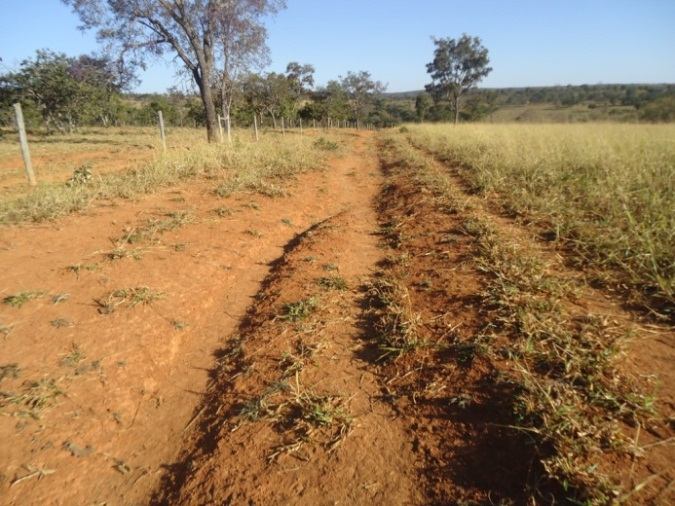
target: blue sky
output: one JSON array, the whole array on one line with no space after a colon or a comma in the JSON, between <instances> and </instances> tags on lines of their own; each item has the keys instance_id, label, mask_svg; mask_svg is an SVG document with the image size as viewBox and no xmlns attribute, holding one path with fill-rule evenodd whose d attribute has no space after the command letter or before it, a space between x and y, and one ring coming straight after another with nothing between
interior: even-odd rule
<instances>
[{"instance_id":1,"label":"blue sky","mask_svg":"<svg viewBox=\"0 0 675 506\"><path fill-rule=\"evenodd\" d=\"M675 83L675 0L287 0L288 8L267 23L273 64L266 70L283 71L288 62L310 63L316 67L315 79L319 86L350 71L368 70L375 79L388 84L388 91L406 91L422 89L429 80L425 65L432 60L434 47L431 37L459 37L464 33L481 37L490 54L493 73L481 83L482 87L550 86L555 85L611 83ZM34 56L35 50L46 48L73 56L98 50L93 33L83 34L77 30L78 20L60 0L0 0L0 70L15 69L22 59ZM138 92L163 91L176 83L175 71L169 62L156 62L142 77Z\"/></svg>"}]
</instances>

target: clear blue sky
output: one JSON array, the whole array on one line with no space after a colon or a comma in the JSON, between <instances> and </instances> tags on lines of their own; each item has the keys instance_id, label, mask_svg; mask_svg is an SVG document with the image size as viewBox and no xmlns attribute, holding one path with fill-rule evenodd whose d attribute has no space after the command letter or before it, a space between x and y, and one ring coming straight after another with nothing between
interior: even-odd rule
<instances>
[{"instance_id":1,"label":"clear blue sky","mask_svg":"<svg viewBox=\"0 0 675 506\"><path fill-rule=\"evenodd\" d=\"M421 90L429 80L425 65L432 60L434 47L430 37L459 37L463 33L479 36L489 50L493 72L480 86L485 87L508 87L611 83L675 83L675 0L287 0L288 8L267 23L273 64L266 70L283 71L288 62L310 63L316 67L316 84L321 85L350 71L369 70L373 78L388 84L388 91ZM46 48L73 56L98 50L93 33L83 34L77 30L78 20L60 0L0 0L0 70L15 69L23 59L34 56L35 50ZM157 62L142 76L141 92L162 92L176 83L175 72L169 63Z\"/></svg>"}]
</instances>

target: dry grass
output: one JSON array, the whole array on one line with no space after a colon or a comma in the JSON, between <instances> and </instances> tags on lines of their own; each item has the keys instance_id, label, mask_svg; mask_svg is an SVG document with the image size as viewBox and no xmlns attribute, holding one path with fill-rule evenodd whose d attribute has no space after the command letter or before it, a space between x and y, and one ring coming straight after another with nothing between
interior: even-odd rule
<instances>
[{"instance_id":1,"label":"dry grass","mask_svg":"<svg viewBox=\"0 0 675 506\"><path fill-rule=\"evenodd\" d=\"M32 193L0 199L0 225L44 220L79 211L97 200L108 199L131 198L144 193L151 193L163 187L198 178L206 178L214 181L214 192L220 197L245 189L274 196L284 194L275 180L288 178L298 173L321 167L325 156L320 149L314 147L310 139L302 137L288 138L280 142L276 137L265 136L258 142L251 140L244 132L237 136L232 144L208 144L203 140L197 141L192 133L183 139L186 145L172 148L166 154L156 153L151 160L127 171L98 174L95 166L91 168L91 178L82 184L42 183ZM68 151L68 139L60 137L58 142L51 148L56 153ZM110 137L102 137L99 149L111 142ZM134 131L128 130L122 136L134 138Z\"/></svg>"},{"instance_id":2,"label":"dry grass","mask_svg":"<svg viewBox=\"0 0 675 506\"><path fill-rule=\"evenodd\" d=\"M4 391L0 392L0 413L4 412L17 416L27 416L37 419L41 419L44 411L57 403L57 399L64 394L57 385L55 380L45 378L38 381L25 381L21 386L20 391L16 392Z\"/></svg>"},{"instance_id":3,"label":"dry grass","mask_svg":"<svg viewBox=\"0 0 675 506\"><path fill-rule=\"evenodd\" d=\"M575 504L608 504L627 492L611 469L600 467L607 453L629 451L632 443L622 434L622 423L638 427L655 415L653 392L643 393L635 383L617 373L615 360L627 331L609 319L586 312L568 302L579 296L583 287L558 268L551 268L537 248L503 230L489 218L483 207L490 207L490 200L466 194L455 177L432 166L430 153L411 147L405 136L393 134L384 139L388 165L400 168L432 193L436 203L448 213L462 220L461 230L473 238L472 264L483 280L479 310L486 323L466 350L467 354L476 354L476 347L500 372L501 381L507 382L514 393L508 400L513 416L510 427L529 435L544 471ZM408 305L410 300L393 280L371 288L374 297L386 307L385 335L398 335L396 350L404 350L406 342L415 342L414 307ZM442 146L435 131L410 127L412 139L437 156ZM407 241L395 223L384 231L396 248ZM461 174L475 184L479 174L495 175L463 164ZM491 184L478 189L493 196L509 187L514 194L520 191L500 181L501 186ZM460 406L467 399L457 398L450 401ZM537 208L532 207L527 211L534 214ZM406 263L415 261L407 256Z\"/></svg>"},{"instance_id":4,"label":"dry grass","mask_svg":"<svg viewBox=\"0 0 675 506\"><path fill-rule=\"evenodd\" d=\"M410 126L408 136L413 144L459 169L474 191L487 196L497 195L507 210L544 228L546 237L563 242L574 250L576 260L580 265L599 269L596 280L607 279L606 273L611 273L614 285L627 284L635 295L655 311L668 317L675 304L675 209L675 157L675 126L596 124L586 125L463 125L453 128L446 126Z\"/></svg>"},{"instance_id":5,"label":"dry grass","mask_svg":"<svg viewBox=\"0 0 675 506\"><path fill-rule=\"evenodd\" d=\"M163 292L143 286L115 290L96 301L99 306L99 312L102 314L108 314L114 312L117 307L124 304L132 308L141 305L151 305L156 301L163 299L165 295Z\"/></svg>"},{"instance_id":6,"label":"dry grass","mask_svg":"<svg viewBox=\"0 0 675 506\"><path fill-rule=\"evenodd\" d=\"M381 354L378 360L383 361L394 360L409 352L427 345L420 336L419 330L423 323L421 316L412 305L410 295L404 281L380 276L367 286L368 296L376 311L376 317L374 325Z\"/></svg>"},{"instance_id":7,"label":"dry grass","mask_svg":"<svg viewBox=\"0 0 675 506\"><path fill-rule=\"evenodd\" d=\"M508 343L495 350L494 361L506 355L511 362L511 381L518 385L517 394L513 399L514 427L528 433L537 446L541 461L549 476L557 480L573 496L590 504L607 504L619 489L617 481L610 474L604 475L596 470L600 454L624 449L630 444L621 433L620 422L637 425L654 414L652 397L641 392L629 381L618 374L614 363L624 331L604 318L590 314L571 312L563 302L576 288L563 277L547 273L546 265L538 258L532 256L485 222L475 219L480 225L476 229L476 263L488 280L482 294L484 311L490 318L484 332L496 342L499 334L510 336Z\"/></svg>"}]
</instances>

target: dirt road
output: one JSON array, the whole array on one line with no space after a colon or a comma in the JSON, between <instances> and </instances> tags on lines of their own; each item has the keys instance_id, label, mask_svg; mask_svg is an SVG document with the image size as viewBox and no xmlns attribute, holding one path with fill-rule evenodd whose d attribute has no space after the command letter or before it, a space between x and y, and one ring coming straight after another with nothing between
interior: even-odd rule
<instances>
[{"instance_id":1,"label":"dirt road","mask_svg":"<svg viewBox=\"0 0 675 506\"><path fill-rule=\"evenodd\" d=\"M0 232L0 255L3 297L19 293L32 293L22 307L2 307L3 389L13 392L12 416L0 417L3 445L0 484L4 504L144 503L156 491L174 463L184 461L183 453L205 422L202 401L214 389L219 349L229 346L234 334L247 329L238 324L250 306L274 319L280 303L316 297L320 306L310 320L317 331L303 331L313 352L311 371L302 372L302 389L344 396L345 420L350 419L344 444L361 451L349 466L333 465L342 452L337 446L321 468L313 462L285 475L286 492L275 481L254 474L238 494L274 498L293 490L337 498L348 493L355 502L367 498L415 497L413 478L405 457L410 445L396 425L382 422L394 416L389 408L371 405L377 391L374 378L357 356L363 330L358 318L358 289L380 260L376 236L377 226L372 200L379 188L380 175L371 135L356 136L353 150L325 170L303 175L288 185L288 196L273 198L244 193L224 200L213 197L207 184L180 186L122 206L93 208L85 214L38 226L5 229ZM283 320L271 323L287 334L282 341L254 351L266 362L257 381L263 385L269 367L276 370L284 352L292 352L298 338L291 322ZM221 451L233 452L247 432L261 430L253 424L240 429ZM343 291L323 288L316 279L332 277L344 280L351 289ZM273 440L246 454L255 460L273 449ZM256 303L270 296L275 283L284 285L276 303ZM227 401L236 406L256 393L245 391ZM147 223L173 221L173 226L150 230ZM223 466L215 461L198 469L203 474ZM232 468L250 474L239 455ZM133 233L140 237L132 244L123 240ZM297 258L303 248L312 261ZM357 488L346 486L354 480L361 482ZM191 478L190 489L200 486ZM288 286L279 277L292 279ZM380 471L363 474L364 468Z\"/></svg>"},{"instance_id":2,"label":"dirt road","mask_svg":"<svg viewBox=\"0 0 675 506\"><path fill-rule=\"evenodd\" d=\"M344 134L345 153L330 160L326 168L286 181L282 197L240 192L226 198L215 197L209 180L174 186L138 200L95 206L81 214L40 225L0 229L0 383L0 504L443 504L466 501L522 504L538 490L560 491L537 482L543 473L528 435L510 428L512 387L478 338L486 325L481 299L485 283L473 258L474 240L467 232L467 218L409 174L399 174L374 133ZM628 367L663 379L662 402L672 413L672 331L657 326L644 333L614 299L594 292L577 292L574 303L633 330L650 353L630 349ZM660 418L642 432L640 458L623 453L612 460L635 484L656 474L642 493L666 502L672 497L672 470L668 466L672 429ZM463 191L455 180L464 208L481 215L549 263L554 274L574 278L556 254L520 226L492 212L488 203ZM404 335L403 341L386 341L388 335Z\"/></svg>"}]
</instances>

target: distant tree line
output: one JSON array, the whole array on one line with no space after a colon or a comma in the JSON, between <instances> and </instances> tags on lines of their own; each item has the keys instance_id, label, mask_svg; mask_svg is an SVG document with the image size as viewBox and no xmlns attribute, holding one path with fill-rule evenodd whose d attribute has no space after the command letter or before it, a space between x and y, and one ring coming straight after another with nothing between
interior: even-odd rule
<instances>
[{"instance_id":1,"label":"distant tree line","mask_svg":"<svg viewBox=\"0 0 675 506\"><path fill-rule=\"evenodd\" d=\"M490 89L480 88L470 90L461 98L462 104L458 117L463 121L482 121L488 119L500 108L536 105L547 105L558 108L567 108L583 106L591 110L600 108L629 107L636 113L631 117L648 122L675 122L675 84L642 85L638 84L621 84L609 85L599 84L593 85ZM428 92L413 92L415 93L393 94L388 99L408 103L410 107L414 107L417 121L445 122L453 120L454 111L448 103L435 101Z\"/></svg>"},{"instance_id":2,"label":"distant tree line","mask_svg":"<svg viewBox=\"0 0 675 506\"><path fill-rule=\"evenodd\" d=\"M595 85L492 89L470 88L461 94L459 112L451 101L425 91L419 92L385 94L385 86L365 71L348 73L319 87L315 86L313 65L290 62L284 72L240 72L224 96L214 85L215 108L224 118L229 111L233 125L242 127L252 125L254 115L262 126L278 127L282 120L289 126L320 124L369 123L379 127L387 127L406 122L425 121L482 121L488 119L500 108L547 104L556 107L584 106L589 109L608 107L631 107L640 121L661 122L675 121L675 85ZM0 127L13 125L12 103L22 102L27 125L33 128L41 127L49 131L72 132L80 126L135 125L151 125L156 123L158 110L162 112L167 125L203 127L208 122L200 95L171 88L164 94L137 94L127 91L136 81L133 72L116 61L94 55L72 57L42 49L35 56L22 62L18 69L0 74Z\"/></svg>"},{"instance_id":3,"label":"distant tree line","mask_svg":"<svg viewBox=\"0 0 675 506\"><path fill-rule=\"evenodd\" d=\"M125 72L113 61L93 56L70 57L45 50L37 51L35 58L22 61L18 70L0 75L0 124L7 126L12 124L11 104L22 102L27 123L33 127L43 126L49 131L72 132L82 125L150 125L156 123L158 111L162 111L166 124L178 126L205 126L207 122L206 111L198 94L181 91L174 87L163 94L136 94L126 91L135 80L133 73ZM262 73L244 72L231 84L227 96L213 91L215 109L224 117L229 113L234 125L245 126L252 124L255 115L259 123L277 127L282 119L288 125L299 125L300 121L325 124L350 121L356 125L365 122L385 126L398 123L403 115L407 121L414 120L413 114L398 110L395 106L385 105L380 98L387 86L372 78L368 71L351 72L314 90L314 66L290 62L283 73Z\"/></svg>"}]
</instances>

